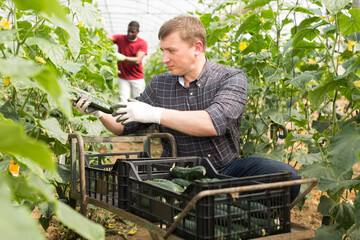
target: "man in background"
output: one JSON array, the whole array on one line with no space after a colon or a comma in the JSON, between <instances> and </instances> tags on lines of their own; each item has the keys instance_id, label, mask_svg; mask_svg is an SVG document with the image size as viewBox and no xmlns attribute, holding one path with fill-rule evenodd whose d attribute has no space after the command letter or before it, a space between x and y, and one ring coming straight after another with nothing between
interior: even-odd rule
<instances>
[{"instance_id":1,"label":"man in background","mask_svg":"<svg viewBox=\"0 0 360 240\"><path fill-rule=\"evenodd\" d=\"M139 32L140 27L138 21L131 21L128 26L127 35L119 35L107 36L107 38L115 43L118 47L118 52L117 56L118 62L118 69L120 72L118 75L118 83L120 92L120 102L126 102L131 96L135 97L139 96L141 92L143 92L145 85L143 69L142 65L142 61L145 55L147 55L147 42L137 36Z\"/></svg>"}]
</instances>

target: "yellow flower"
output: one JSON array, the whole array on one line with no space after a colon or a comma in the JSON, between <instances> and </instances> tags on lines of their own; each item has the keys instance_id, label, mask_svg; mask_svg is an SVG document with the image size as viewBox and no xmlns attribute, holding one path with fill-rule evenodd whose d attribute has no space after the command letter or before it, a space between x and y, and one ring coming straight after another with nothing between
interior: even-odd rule
<instances>
[{"instance_id":1,"label":"yellow flower","mask_svg":"<svg viewBox=\"0 0 360 240\"><path fill-rule=\"evenodd\" d=\"M303 66L305 63L304 62L300 62L300 66Z\"/></svg>"},{"instance_id":2,"label":"yellow flower","mask_svg":"<svg viewBox=\"0 0 360 240\"><path fill-rule=\"evenodd\" d=\"M355 41L350 41L349 39L348 44L348 50L351 51L353 46L354 46L358 43Z\"/></svg>"},{"instance_id":3,"label":"yellow flower","mask_svg":"<svg viewBox=\"0 0 360 240\"><path fill-rule=\"evenodd\" d=\"M268 51L267 49L263 49L262 48L261 53L264 53Z\"/></svg>"},{"instance_id":4,"label":"yellow flower","mask_svg":"<svg viewBox=\"0 0 360 240\"><path fill-rule=\"evenodd\" d=\"M239 45L239 50L241 50L241 51L247 48L247 43L245 42L241 42Z\"/></svg>"},{"instance_id":5,"label":"yellow flower","mask_svg":"<svg viewBox=\"0 0 360 240\"><path fill-rule=\"evenodd\" d=\"M263 17L261 17L261 21L263 25L266 23Z\"/></svg>"},{"instance_id":6,"label":"yellow flower","mask_svg":"<svg viewBox=\"0 0 360 240\"><path fill-rule=\"evenodd\" d=\"M309 58L308 63L313 65L317 63L314 61L315 60L310 59Z\"/></svg>"},{"instance_id":7,"label":"yellow flower","mask_svg":"<svg viewBox=\"0 0 360 240\"><path fill-rule=\"evenodd\" d=\"M263 79L263 75L259 75L260 80L262 77Z\"/></svg>"},{"instance_id":8,"label":"yellow flower","mask_svg":"<svg viewBox=\"0 0 360 240\"><path fill-rule=\"evenodd\" d=\"M41 63L44 64L47 62L42 58L40 57L35 57L36 61Z\"/></svg>"},{"instance_id":9,"label":"yellow flower","mask_svg":"<svg viewBox=\"0 0 360 240\"><path fill-rule=\"evenodd\" d=\"M79 21L78 26L79 24L79 28L83 27L84 24L83 21Z\"/></svg>"},{"instance_id":10,"label":"yellow flower","mask_svg":"<svg viewBox=\"0 0 360 240\"><path fill-rule=\"evenodd\" d=\"M329 22L333 22L335 19L332 15L329 20L331 21Z\"/></svg>"},{"instance_id":11,"label":"yellow flower","mask_svg":"<svg viewBox=\"0 0 360 240\"><path fill-rule=\"evenodd\" d=\"M94 35L97 37L99 37L99 34L97 33Z\"/></svg>"},{"instance_id":12,"label":"yellow flower","mask_svg":"<svg viewBox=\"0 0 360 240\"><path fill-rule=\"evenodd\" d=\"M10 81L10 77L4 77L4 84L5 86L9 85Z\"/></svg>"},{"instance_id":13,"label":"yellow flower","mask_svg":"<svg viewBox=\"0 0 360 240\"><path fill-rule=\"evenodd\" d=\"M228 50L224 55L225 59L226 58L230 56L230 52Z\"/></svg>"},{"instance_id":14,"label":"yellow flower","mask_svg":"<svg viewBox=\"0 0 360 240\"><path fill-rule=\"evenodd\" d=\"M0 31L2 26L4 29L11 29L11 26L10 26L12 22L13 21L9 21L5 18L2 18L1 22L0 20Z\"/></svg>"},{"instance_id":15,"label":"yellow flower","mask_svg":"<svg viewBox=\"0 0 360 240\"><path fill-rule=\"evenodd\" d=\"M360 88L360 80L356 80L358 81L354 81L353 83L356 87Z\"/></svg>"},{"instance_id":16,"label":"yellow flower","mask_svg":"<svg viewBox=\"0 0 360 240\"><path fill-rule=\"evenodd\" d=\"M230 46L231 44L231 42L227 42L226 45L226 46Z\"/></svg>"},{"instance_id":17,"label":"yellow flower","mask_svg":"<svg viewBox=\"0 0 360 240\"><path fill-rule=\"evenodd\" d=\"M221 38L224 40L228 39L227 38L227 36L225 35Z\"/></svg>"}]
</instances>

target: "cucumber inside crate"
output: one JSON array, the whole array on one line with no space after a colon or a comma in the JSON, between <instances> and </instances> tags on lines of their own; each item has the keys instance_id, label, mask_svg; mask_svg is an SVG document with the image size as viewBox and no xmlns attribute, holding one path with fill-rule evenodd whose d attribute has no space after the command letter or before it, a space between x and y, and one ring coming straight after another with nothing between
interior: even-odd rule
<instances>
[{"instance_id":1,"label":"cucumber inside crate","mask_svg":"<svg viewBox=\"0 0 360 240\"><path fill-rule=\"evenodd\" d=\"M207 158L191 157L182 158L137 159L118 160L122 185L119 190L123 194L122 198L128 200L124 205L126 210L166 228L172 224L195 195L202 191L242 186L248 186L266 183L289 180L291 173L285 172L284 173L241 178L234 178L218 174ZM175 234L188 239L246 239L282 233L290 232L290 193L289 187L280 187L280 188L260 190L261 191L241 192L238 196L227 194L221 194L205 197L199 200L177 227ZM204 182L195 179L182 193L169 190L168 188L150 183L149 180L160 179L171 180L172 176L170 170L174 162L176 166L187 167L204 166L206 170L205 178L216 178L219 180Z\"/></svg>"}]
</instances>

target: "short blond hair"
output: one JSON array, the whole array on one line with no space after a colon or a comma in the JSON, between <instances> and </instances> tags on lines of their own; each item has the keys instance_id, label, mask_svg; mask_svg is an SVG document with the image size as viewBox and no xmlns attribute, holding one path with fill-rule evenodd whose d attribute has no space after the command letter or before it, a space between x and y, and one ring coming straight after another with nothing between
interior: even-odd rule
<instances>
[{"instance_id":1,"label":"short blond hair","mask_svg":"<svg viewBox=\"0 0 360 240\"><path fill-rule=\"evenodd\" d=\"M196 18L192 16L185 15L181 15L176 17L165 22L161 27L158 34L158 39L161 40L173 32L178 31L181 39L188 43L189 45L193 45L197 41L201 41L203 44L203 52L205 52L206 46L206 31L202 23Z\"/></svg>"}]
</instances>

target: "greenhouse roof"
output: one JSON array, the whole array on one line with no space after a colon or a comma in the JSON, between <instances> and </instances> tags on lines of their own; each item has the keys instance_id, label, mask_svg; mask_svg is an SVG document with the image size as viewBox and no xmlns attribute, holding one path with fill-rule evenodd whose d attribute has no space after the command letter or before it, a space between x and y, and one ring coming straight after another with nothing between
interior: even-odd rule
<instances>
[{"instance_id":1,"label":"greenhouse roof","mask_svg":"<svg viewBox=\"0 0 360 240\"><path fill-rule=\"evenodd\" d=\"M198 5L197 0L172 0L170 1L164 0L94 0L94 2L100 10L104 19L105 29L109 35L118 34L126 34L128 23L133 20L138 21L140 25L140 32L138 36L142 38L148 42L148 56L155 52L158 47L159 42L157 36L158 31L161 25L166 21L178 15L187 13L188 11L193 12L203 6L199 4Z\"/></svg>"}]
</instances>

